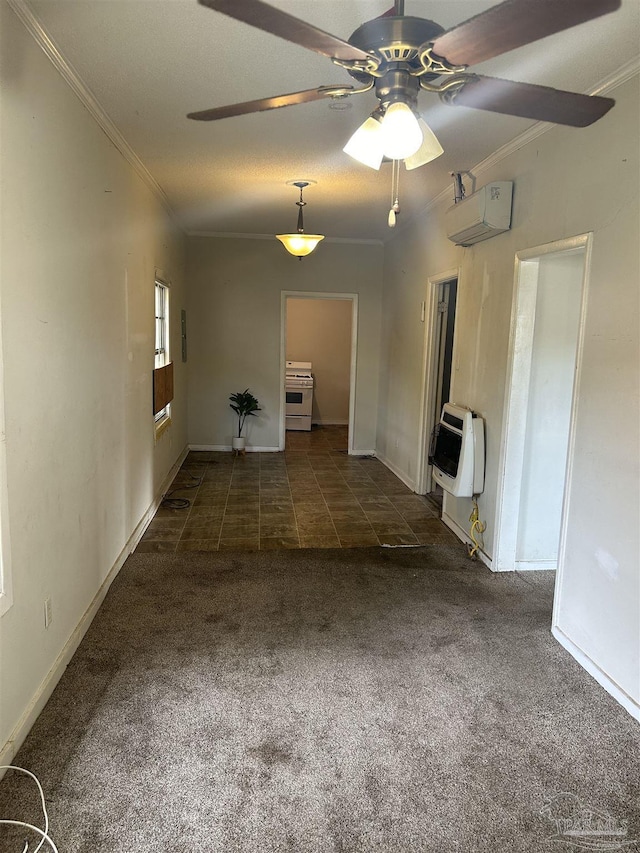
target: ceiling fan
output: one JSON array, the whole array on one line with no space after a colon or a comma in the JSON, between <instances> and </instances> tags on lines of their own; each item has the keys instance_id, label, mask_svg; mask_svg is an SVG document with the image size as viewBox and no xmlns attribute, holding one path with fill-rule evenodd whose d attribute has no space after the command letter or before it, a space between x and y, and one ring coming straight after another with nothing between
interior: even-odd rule
<instances>
[{"instance_id":1,"label":"ceiling fan","mask_svg":"<svg viewBox=\"0 0 640 853\"><path fill-rule=\"evenodd\" d=\"M395 6L383 15L363 24L345 41L260 0L198 0L205 6L325 56L344 69L358 82L359 86L325 85L312 89L189 113L188 118L203 122L309 102L325 98L340 99L375 89L379 104L371 117L380 121L392 105L402 102L415 114L420 90L435 93L449 106L462 106L576 127L586 127L599 119L615 104L612 99L569 92L543 86L495 78L468 72L470 66L618 9L622 0L507 0L446 31L434 21L404 15L404 0L395 0Z\"/></svg>"}]
</instances>

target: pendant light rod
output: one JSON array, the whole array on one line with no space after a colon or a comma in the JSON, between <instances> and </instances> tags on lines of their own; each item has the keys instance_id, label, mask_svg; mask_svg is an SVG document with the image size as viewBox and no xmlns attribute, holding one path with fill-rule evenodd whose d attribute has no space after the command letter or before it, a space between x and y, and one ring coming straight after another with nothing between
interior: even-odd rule
<instances>
[{"instance_id":1,"label":"pendant light rod","mask_svg":"<svg viewBox=\"0 0 640 853\"><path fill-rule=\"evenodd\" d=\"M306 204L303 199L303 189L309 185L309 182L302 181L298 181L293 184L300 189L300 199L295 203L298 205L299 209L297 227L297 231L302 234L304 230L303 223L303 208Z\"/></svg>"}]
</instances>

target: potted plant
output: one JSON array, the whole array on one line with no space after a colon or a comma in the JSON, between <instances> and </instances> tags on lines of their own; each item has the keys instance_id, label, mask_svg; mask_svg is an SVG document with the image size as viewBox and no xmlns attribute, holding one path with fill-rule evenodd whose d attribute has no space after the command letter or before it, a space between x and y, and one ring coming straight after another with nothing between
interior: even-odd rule
<instances>
[{"instance_id":1,"label":"potted plant","mask_svg":"<svg viewBox=\"0 0 640 853\"><path fill-rule=\"evenodd\" d=\"M238 417L238 429L237 436L233 436L232 445L235 452L244 452L246 438L241 434L247 417L256 415L256 412L261 411L258 401L249 391L248 387L245 391L232 394L229 398L231 407Z\"/></svg>"}]
</instances>

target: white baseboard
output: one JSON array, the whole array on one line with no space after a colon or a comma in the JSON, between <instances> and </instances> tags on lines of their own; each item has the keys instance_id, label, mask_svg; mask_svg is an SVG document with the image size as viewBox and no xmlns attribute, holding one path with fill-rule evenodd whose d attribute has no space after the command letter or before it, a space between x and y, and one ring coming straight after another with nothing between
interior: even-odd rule
<instances>
[{"instance_id":1,"label":"white baseboard","mask_svg":"<svg viewBox=\"0 0 640 853\"><path fill-rule=\"evenodd\" d=\"M555 638L563 647L580 665L584 669L636 720L640 723L640 704L630 696L602 670L595 663L591 658L576 645L556 626L552 626L552 633Z\"/></svg>"},{"instance_id":2,"label":"white baseboard","mask_svg":"<svg viewBox=\"0 0 640 853\"><path fill-rule=\"evenodd\" d=\"M516 560L514 566L517 571L548 570L557 570L557 560L544 560L532 561Z\"/></svg>"},{"instance_id":3,"label":"white baseboard","mask_svg":"<svg viewBox=\"0 0 640 853\"><path fill-rule=\"evenodd\" d=\"M129 547L127 556L135 550L146 529L153 519L162 501L163 497L168 490L187 456L189 447L185 447L165 478L149 507L136 527L133 533L129 538L124 550Z\"/></svg>"},{"instance_id":4,"label":"white baseboard","mask_svg":"<svg viewBox=\"0 0 640 853\"><path fill-rule=\"evenodd\" d=\"M415 481L408 477L405 472L400 469L393 463L385 457L376 454L376 458L383 464L399 479L413 491L415 492L416 488L416 484Z\"/></svg>"},{"instance_id":5,"label":"white baseboard","mask_svg":"<svg viewBox=\"0 0 640 853\"><path fill-rule=\"evenodd\" d=\"M445 512L443 512L441 519L446 526L462 541L469 545L474 545L469 534L450 516ZM478 549L477 554L480 561L486 566L493 571L492 564L492 558L481 549Z\"/></svg>"},{"instance_id":6,"label":"white baseboard","mask_svg":"<svg viewBox=\"0 0 640 853\"><path fill-rule=\"evenodd\" d=\"M166 477L151 504L127 541L84 614L44 679L38 687L7 741L0 751L0 765L10 765L12 761L50 697L93 620L113 581L129 556L135 548L155 514L165 494L186 456L188 451L186 447ZM0 771L1 779L5 771Z\"/></svg>"},{"instance_id":7,"label":"white baseboard","mask_svg":"<svg viewBox=\"0 0 640 853\"><path fill-rule=\"evenodd\" d=\"M232 452L234 448L230 445L216 445L191 444L187 447L191 451L204 451L227 452ZM246 452L279 452L279 447L275 446L247 446L245 448Z\"/></svg>"}]
</instances>

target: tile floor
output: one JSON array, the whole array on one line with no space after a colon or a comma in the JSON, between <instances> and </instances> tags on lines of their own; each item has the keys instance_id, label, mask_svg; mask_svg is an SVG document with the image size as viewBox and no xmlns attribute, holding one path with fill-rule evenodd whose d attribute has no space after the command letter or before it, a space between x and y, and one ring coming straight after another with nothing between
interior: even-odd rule
<instances>
[{"instance_id":1,"label":"tile floor","mask_svg":"<svg viewBox=\"0 0 640 853\"><path fill-rule=\"evenodd\" d=\"M238 457L224 452L190 452L168 493L171 499L188 499L191 505L185 508L161 506L137 547L137 551L169 552L186 550L259 549L350 547L378 545L459 544L458 540L438 518L438 506L433 500L415 494L375 458L349 456L346 451L347 427L320 427L310 432L287 432L285 453L251 453Z\"/></svg>"}]
</instances>

